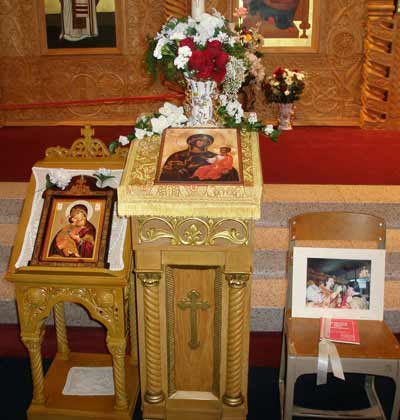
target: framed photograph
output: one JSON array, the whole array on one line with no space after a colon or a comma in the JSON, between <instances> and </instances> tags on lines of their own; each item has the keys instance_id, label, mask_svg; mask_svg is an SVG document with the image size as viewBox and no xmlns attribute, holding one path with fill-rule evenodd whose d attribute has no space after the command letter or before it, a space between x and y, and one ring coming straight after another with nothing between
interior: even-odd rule
<instances>
[{"instance_id":1,"label":"framed photograph","mask_svg":"<svg viewBox=\"0 0 400 420\"><path fill-rule=\"evenodd\" d=\"M155 183L214 184L243 184L242 161L240 134L239 129L219 128L170 128L163 131L157 169Z\"/></svg>"},{"instance_id":2,"label":"framed photograph","mask_svg":"<svg viewBox=\"0 0 400 420\"><path fill-rule=\"evenodd\" d=\"M120 51L122 39L121 35L122 15L121 10L123 2L114 0L37 0L39 4L42 37L42 49L45 54L90 54L113 53Z\"/></svg>"},{"instance_id":3,"label":"framed photograph","mask_svg":"<svg viewBox=\"0 0 400 420\"><path fill-rule=\"evenodd\" d=\"M108 268L107 258L114 203L116 198L116 190L112 188L96 188L96 180L93 176L74 176L65 191L57 188L47 188L43 195L44 203L32 258L29 265L57 266L66 267L97 267Z\"/></svg>"},{"instance_id":4,"label":"framed photograph","mask_svg":"<svg viewBox=\"0 0 400 420\"><path fill-rule=\"evenodd\" d=\"M385 250L374 249L315 248L305 247L293 247L292 312L293 317L326 317L348 319L364 319L383 320L385 266Z\"/></svg>"},{"instance_id":5,"label":"framed photograph","mask_svg":"<svg viewBox=\"0 0 400 420\"><path fill-rule=\"evenodd\" d=\"M236 0L236 7L247 7L248 13L243 21L243 25L247 28L258 28L258 32L264 37L264 42L262 48L272 52L318 52L320 11L320 0Z\"/></svg>"}]
</instances>

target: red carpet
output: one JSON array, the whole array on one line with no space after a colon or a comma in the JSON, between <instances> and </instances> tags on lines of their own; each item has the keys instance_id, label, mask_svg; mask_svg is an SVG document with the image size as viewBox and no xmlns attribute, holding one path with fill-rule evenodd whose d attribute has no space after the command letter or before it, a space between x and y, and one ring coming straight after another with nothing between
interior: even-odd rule
<instances>
[{"instance_id":1,"label":"red carpet","mask_svg":"<svg viewBox=\"0 0 400 420\"><path fill-rule=\"evenodd\" d=\"M378 185L400 185L400 132L362 130L357 127L295 127L293 131L283 132L278 143L274 143L264 136L261 136L260 144L263 167L264 183L303 184L355 184ZM60 145L68 146L80 136L80 126L60 126L58 127L5 127L0 129L0 143L2 147L0 166L0 181L29 181L30 170L34 163L42 158L47 147ZM129 133L133 127L100 126L95 128L95 137L100 138L108 144L120 135Z\"/></svg>"}]
</instances>

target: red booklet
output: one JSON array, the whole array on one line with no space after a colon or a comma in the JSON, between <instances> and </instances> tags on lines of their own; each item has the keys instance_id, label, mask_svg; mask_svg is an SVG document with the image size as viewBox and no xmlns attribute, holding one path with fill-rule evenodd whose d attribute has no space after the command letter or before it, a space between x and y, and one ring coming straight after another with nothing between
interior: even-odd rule
<instances>
[{"instance_id":1,"label":"red booklet","mask_svg":"<svg viewBox=\"0 0 400 420\"><path fill-rule=\"evenodd\" d=\"M323 339L324 338L331 341L345 343L356 344L360 344L359 331L358 324L357 320L347 319L325 318L320 318L320 338Z\"/></svg>"}]
</instances>

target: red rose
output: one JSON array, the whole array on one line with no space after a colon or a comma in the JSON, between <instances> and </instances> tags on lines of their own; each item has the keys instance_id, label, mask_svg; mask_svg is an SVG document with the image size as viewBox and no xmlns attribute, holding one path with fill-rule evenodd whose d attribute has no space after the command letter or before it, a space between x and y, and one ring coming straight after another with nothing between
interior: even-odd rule
<instances>
[{"instance_id":1,"label":"red rose","mask_svg":"<svg viewBox=\"0 0 400 420\"><path fill-rule=\"evenodd\" d=\"M213 66L212 62L205 62L201 69L200 68L196 74L196 77L203 79L207 79L211 77L212 77L213 71Z\"/></svg>"},{"instance_id":2,"label":"red rose","mask_svg":"<svg viewBox=\"0 0 400 420\"><path fill-rule=\"evenodd\" d=\"M199 70L203 65L204 67L205 58L203 52L203 51L196 50L192 50L192 54L190 58L189 59L188 65L189 69L194 70Z\"/></svg>"},{"instance_id":3,"label":"red rose","mask_svg":"<svg viewBox=\"0 0 400 420\"><path fill-rule=\"evenodd\" d=\"M195 48L195 44L192 38L186 38L182 40L181 40L179 44L180 47L187 46L193 51Z\"/></svg>"},{"instance_id":4,"label":"red rose","mask_svg":"<svg viewBox=\"0 0 400 420\"><path fill-rule=\"evenodd\" d=\"M283 68L279 67L278 67L274 70L273 74L277 77L281 76L283 75L285 70Z\"/></svg>"},{"instance_id":5,"label":"red rose","mask_svg":"<svg viewBox=\"0 0 400 420\"><path fill-rule=\"evenodd\" d=\"M190 57L188 65L190 70L195 70L196 72L195 76L199 78L205 79L210 78L213 70L213 63L209 55L205 50L201 51L197 50L194 50L191 57Z\"/></svg>"},{"instance_id":6,"label":"red rose","mask_svg":"<svg viewBox=\"0 0 400 420\"><path fill-rule=\"evenodd\" d=\"M222 50L222 46L221 42L217 40L212 40L214 41L207 41L205 51L208 51L211 56L214 57L218 56L218 55Z\"/></svg>"},{"instance_id":7,"label":"red rose","mask_svg":"<svg viewBox=\"0 0 400 420\"><path fill-rule=\"evenodd\" d=\"M215 64L217 68L225 67L229 59L229 54L223 51L221 51L215 58Z\"/></svg>"},{"instance_id":8,"label":"red rose","mask_svg":"<svg viewBox=\"0 0 400 420\"><path fill-rule=\"evenodd\" d=\"M226 68L225 67L221 68L215 68L211 76L213 80L217 83L221 83L223 81L226 74Z\"/></svg>"}]
</instances>

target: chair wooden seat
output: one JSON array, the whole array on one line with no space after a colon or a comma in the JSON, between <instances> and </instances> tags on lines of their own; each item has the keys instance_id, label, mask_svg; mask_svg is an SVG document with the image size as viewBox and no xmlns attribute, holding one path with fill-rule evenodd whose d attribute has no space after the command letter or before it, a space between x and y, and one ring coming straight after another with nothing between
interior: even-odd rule
<instances>
[{"instance_id":1,"label":"chair wooden seat","mask_svg":"<svg viewBox=\"0 0 400 420\"><path fill-rule=\"evenodd\" d=\"M339 343L335 343L339 354L341 358L357 358L380 359L400 359L400 345L398 341L384 321L369 321L359 320L360 345ZM300 357L318 357L319 329L319 319L303 318L292 318L288 310L287 315L288 338L290 336L290 342L288 342L288 355Z\"/></svg>"}]
</instances>

